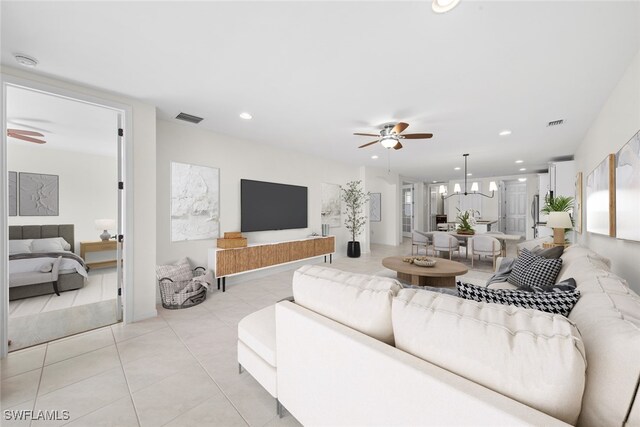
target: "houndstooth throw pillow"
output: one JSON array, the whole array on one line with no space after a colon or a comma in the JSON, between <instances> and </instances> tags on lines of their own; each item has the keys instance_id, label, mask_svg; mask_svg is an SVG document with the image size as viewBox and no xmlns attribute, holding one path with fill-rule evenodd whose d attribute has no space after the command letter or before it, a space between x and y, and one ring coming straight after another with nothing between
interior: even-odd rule
<instances>
[{"instance_id":1,"label":"houndstooth throw pillow","mask_svg":"<svg viewBox=\"0 0 640 427\"><path fill-rule=\"evenodd\" d=\"M507 280L510 283L520 287L549 286L554 284L562 266L562 258L550 259L535 255L524 248L519 257L514 264L512 271Z\"/></svg>"},{"instance_id":2,"label":"houndstooth throw pillow","mask_svg":"<svg viewBox=\"0 0 640 427\"><path fill-rule=\"evenodd\" d=\"M489 289L458 281L457 284L458 295L463 298L480 302L494 303L538 310L554 314L560 314L567 317L580 297L580 292L576 289L568 291L546 292L530 292L517 290L495 289Z\"/></svg>"},{"instance_id":3,"label":"houndstooth throw pillow","mask_svg":"<svg viewBox=\"0 0 640 427\"><path fill-rule=\"evenodd\" d=\"M182 281L190 281L193 277L193 272L189 263L187 259L183 258L175 264L171 265L162 265L156 266L156 272L158 281L163 278L169 278L175 282Z\"/></svg>"}]
</instances>

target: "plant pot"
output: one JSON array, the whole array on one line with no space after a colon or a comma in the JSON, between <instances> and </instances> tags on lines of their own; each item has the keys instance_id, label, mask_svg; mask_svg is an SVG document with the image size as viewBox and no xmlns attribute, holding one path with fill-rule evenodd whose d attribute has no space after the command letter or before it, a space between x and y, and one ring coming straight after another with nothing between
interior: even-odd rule
<instances>
[{"instance_id":1,"label":"plant pot","mask_svg":"<svg viewBox=\"0 0 640 427\"><path fill-rule=\"evenodd\" d=\"M360 246L360 242L356 241L349 241L348 244L347 252L347 256L352 258L356 258L360 257L361 253Z\"/></svg>"},{"instance_id":2,"label":"plant pot","mask_svg":"<svg viewBox=\"0 0 640 427\"><path fill-rule=\"evenodd\" d=\"M458 230L457 232L458 234L467 235L474 235L475 233L475 231L473 230Z\"/></svg>"}]
</instances>

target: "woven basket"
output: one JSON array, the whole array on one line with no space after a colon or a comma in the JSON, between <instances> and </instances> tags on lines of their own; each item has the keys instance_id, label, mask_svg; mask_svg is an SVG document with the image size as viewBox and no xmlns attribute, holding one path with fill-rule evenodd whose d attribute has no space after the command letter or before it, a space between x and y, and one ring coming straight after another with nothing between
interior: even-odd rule
<instances>
[{"instance_id":1,"label":"woven basket","mask_svg":"<svg viewBox=\"0 0 640 427\"><path fill-rule=\"evenodd\" d=\"M161 295L162 306L167 309L182 309L191 307L199 304L206 300L207 289L201 285L196 291L188 292L179 292L183 289L191 282L189 280L181 281L174 281L169 278L163 278L158 281ZM194 277L204 274L205 270L203 267L197 267L194 271Z\"/></svg>"}]
</instances>

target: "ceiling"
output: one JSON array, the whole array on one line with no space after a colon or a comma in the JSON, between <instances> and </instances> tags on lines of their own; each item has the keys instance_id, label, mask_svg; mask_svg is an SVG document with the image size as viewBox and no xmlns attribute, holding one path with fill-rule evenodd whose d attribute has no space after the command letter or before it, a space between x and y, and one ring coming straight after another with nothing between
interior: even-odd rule
<instances>
[{"instance_id":1,"label":"ceiling","mask_svg":"<svg viewBox=\"0 0 640 427\"><path fill-rule=\"evenodd\" d=\"M39 145L8 137L9 144L19 145L36 146L44 150L54 149L95 154L113 157L117 156L117 113L109 109L44 93L16 87L9 87L7 94L7 127L12 128L35 131L43 134L47 144Z\"/></svg>"},{"instance_id":2,"label":"ceiling","mask_svg":"<svg viewBox=\"0 0 640 427\"><path fill-rule=\"evenodd\" d=\"M462 153L470 153L469 165L474 177L519 174L519 168L543 169L549 159L572 154L640 47L640 3L635 1L493 2L463 0L454 11L440 15L432 13L429 0L410 2L401 1L253 2L2 2L2 65L17 66L12 55L18 51L38 58L36 72L124 94L158 106L158 118L171 119L181 111L206 118L197 126L259 143L284 147L357 165L381 166L410 177L432 180L461 178ZM426 141L406 141L405 149L387 154L379 144L363 150L355 147L371 140L351 133L373 131L384 123L403 120L411 124L407 132L433 132L435 137ZM547 122L564 118L565 125L549 128ZM237 117L244 110L254 115L250 122ZM503 128L513 131L509 137L497 136ZM518 159L526 160L521 166L513 162Z\"/></svg>"}]
</instances>

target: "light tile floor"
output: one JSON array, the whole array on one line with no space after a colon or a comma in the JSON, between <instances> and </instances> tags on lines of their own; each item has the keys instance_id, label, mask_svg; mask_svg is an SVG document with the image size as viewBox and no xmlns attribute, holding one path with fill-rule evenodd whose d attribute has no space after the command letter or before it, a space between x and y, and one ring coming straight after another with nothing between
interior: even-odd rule
<instances>
[{"instance_id":1,"label":"light tile floor","mask_svg":"<svg viewBox=\"0 0 640 427\"><path fill-rule=\"evenodd\" d=\"M290 295L293 269L227 286L227 292L213 291L204 303L186 310L171 311L159 308L159 317L125 326L118 324L12 353L1 364L1 389L0 402L3 410L68 410L71 418L67 421L11 422L2 414L2 426L22 425L45 426L51 425L94 426L291 426L300 424L288 413L282 420L275 415L275 401L248 373L238 374L236 347L238 321L248 314ZM410 253L410 245L406 242L399 247L374 245L371 252L357 259L339 258L334 260L333 267L349 271L374 274L393 274L382 268L381 259L387 256ZM490 275L491 261L484 261L476 270L471 271L463 277L470 282L483 282Z\"/></svg>"}]
</instances>

